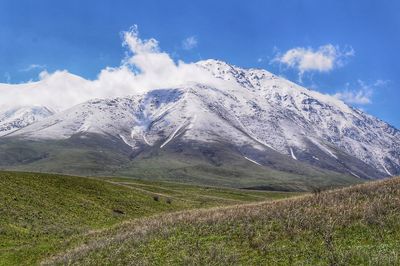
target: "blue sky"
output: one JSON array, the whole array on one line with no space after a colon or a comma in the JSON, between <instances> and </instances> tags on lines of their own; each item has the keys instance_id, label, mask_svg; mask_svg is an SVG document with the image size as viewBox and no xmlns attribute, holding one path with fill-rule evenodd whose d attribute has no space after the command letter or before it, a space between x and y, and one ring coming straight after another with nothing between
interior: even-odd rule
<instances>
[{"instance_id":1,"label":"blue sky","mask_svg":"<svg viewBox=\"0 0 400 266\"><path fill-rule=\"evenodd\" d=\"M138 25L141 37L157 39L162 50L170 54L174 59L188 62L211 58L220 59L239 66L264 68L305 86L340 97L350 103L400 128L400 112L398 107L400 74L400 5L399 1L372 0L292 1L208 1L171 1L75 0L64 1L44 0L0 0L0 83L21 83L37 78L38 74L45 69L50 72L63 69L89 79L94 79L104 67L120 65L126 51L122 46L121 32L127 30L133 25Z\"/></svg>"}]
</instances>

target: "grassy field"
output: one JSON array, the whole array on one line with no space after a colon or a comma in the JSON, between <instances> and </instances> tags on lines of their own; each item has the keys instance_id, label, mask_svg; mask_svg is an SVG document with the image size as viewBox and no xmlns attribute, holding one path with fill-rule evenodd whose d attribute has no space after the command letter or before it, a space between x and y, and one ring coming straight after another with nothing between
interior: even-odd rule
<instances>
[{"instance_id":1,"label":"grassy field","mask_svg":"<svg viewBox=\"0 0 400 266\"><path fill-rule=\"evenodd\" d=\"M197 208L205 208L284 198L295 195L296 193L265 192L187 185L165 182L155 182L116 178L90 178L58 175L15 172L0 172L0 265L28 265L37 264L48 257L92 240L100 232L104 232L127 222L145 217Z\"/></svg>"},{"instance_id":2,"label":"grassy field","mask_svg":"<svg viewBox=\"0 0 400 266\"><path fill-rule=\"evenodd\" d=\"M285 200L246 204L180 212L171 214L160 214L156 216L129 221L109 229L92 233L88 242L44 261L45 264L124 265L400 265L400 178L393 179L381 181L325 192L318 192Z\"/></svg>"}]
</instances>

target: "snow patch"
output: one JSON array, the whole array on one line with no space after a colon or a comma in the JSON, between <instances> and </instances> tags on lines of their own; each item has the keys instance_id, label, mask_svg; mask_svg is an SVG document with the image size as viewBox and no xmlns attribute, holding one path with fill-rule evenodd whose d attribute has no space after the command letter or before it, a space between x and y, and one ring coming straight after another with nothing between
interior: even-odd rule
<instances>
[{"instance_id":1,"label":"snow patch","mask_svg":"<svg viewBox=\"0 0 400 266\"><path fill-rule=\"evenodd\" d=\"M168 138L160 147L161 148L162 148L170 142L175 136L183 127L188 121L187 119L186 121L185 121L179 125L176 129Z\"/></svg>"},{"instance_id":2,"label":"snow patch","mask_svg":"<svg viewBox=\"0 0 400 266\"><path fill-rule=\"evenodd\" d=\"M251 162L260 166L263 166L261 164L256 161L249 158L245 156L244 157L245 159Z\"/></svg>"},{"instance_id":3,"label":"snow patch","mask_svg":"<svg viewBox=\"0 0 400 266\"><path fill-rule=\"evenodd\" d=\"M322 144L321 144L317 141L310 138L308 139L311 141L327 154L331 156L336 159L338 159L338 157L328 148Z\"/></svg>"},{"instance_id":4,"label":"snow patch","mask_svg":"<svg viewBox=\"0 0 400 266\"><path fill-rule=\"evenodd\" d=\"M126 137L121 134L119 134L119 136L124 142L124 143L133 148L135 148L135 146L129 143L130 142L126 140L128 139L124 138Z\"/></svg>"},{"instance_id":5,"label":"snow patch","mask_svg":"<svg viewBox=\"0 0 400 266\"><path fill-rule=\"evenodd\" d=\"M89 131L90 127L90 125L85 124L81 124L83 125L76 131L79 132L83 133Z\"/></svg>"},{"instance_id":6,"label":"snow patch","mask_svg":"<svg viewBox=\"0 0 400 266\"><path fill-rule=\"evenodd\" d=\"M383 163L382 166L387 174L390 176L393 176L388 170Z\"/></svg>"},{"instance_id":7,"label":"snow patch","mask_svg":"<svg viewBox=\"0 0 400 266\"><path fill-rule=\"evenodd\" d=\"M350 171L350 174L360 179L361 179L360 176L359 176L356 174Z\"/></svg>"},{"instance_id":8,"label":"snow patch","mask_svg":"<svg viewBox=\"0 0 400 266\"><path fill-rule=\"evenodd\" d=\"M294 160L297 160L297 158L294 153L292 148L290 146L290 150L291 156Z\"/></svg>"},{"instance_id":9,"label":"snow patch","mask_svg":"<svg viewBox=\"0 0 400 266\"><path fill-rule=\"evenodd\" d=\"M338 158L332 151L327 148L325 149L327 153L336 159L338 159Z\"/></svg>"},{"instance_id":10,"label":"snow patch","mask_svg":"<svg viewBox=\"0 0 400 266\"><path fill-rule=\"evenodd\" d=\"M143 133L142 137L146 144L150 146L152 146L152 144L148 141L146 137L146 133Z\"/></svg>"}]
</instances>

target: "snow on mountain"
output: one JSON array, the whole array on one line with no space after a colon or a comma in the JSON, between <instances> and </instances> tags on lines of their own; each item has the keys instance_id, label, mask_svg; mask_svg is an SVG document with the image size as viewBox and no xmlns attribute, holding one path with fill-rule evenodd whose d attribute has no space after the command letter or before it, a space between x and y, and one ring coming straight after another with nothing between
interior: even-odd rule
<instances>
[{"instance_id":1,"label":"snow on mountain","mask_svg":"<svg viewBox=\"0 0 400 266\"><path fill-rule=\"evenodd\" d=\"M243 69L215 60L207 60L196 63L198 67L205 70L223 82L217 87L199 83L185 84L177 88L155 89L139 95L113 99L92 100L75 106L63 112L58 113L15 132L12 136L46 139L58 139L67 138L75 134L94 133L119 137L134 150L144 146L155 146L163 149L175 139L185 141L229 143L239 148L252 147L258 154L271 150L287 155L289 159L303 161L314 164L323 165L321 161L332 161L327 167L332 164L343 165L349 156L379 171L382 176L400 174L400 131L380 120L348 106L336 98L306 89L264 70L252 69ZM260 164L263 162L244 153L244 159ZM350 167L347 172L357 177L361 174ZM8 120L0 116L1 126ZM17 123L20 128L29 124ZM31 123L37 120L25 119Z\"/></svg>"},{"instance_id":2,"label":"snow on mountain","mask_svg":"<svg viewBox=\"0 0 400 266\"><path fill-rule=\"evenodd\" d=\"M216 76L226 80L234 80L249 91L253 98L251 103L253 110L249 117L246 113L237 112L244 125L252 132L256 133L262 141L267 143L282 153L295 157L293 150L303 151L307 150L307 143L312 142L333 157L337 155L329 148L331 145L375 167L385 174L392 175L393 173L388 171L388 167L399 173L400 157L400 131L380 120L348 106L336 98L306 89L289 81L275 76L267 71L254 69L246 70L231 66L219 61L207 60L199 64L208 69Z\"/></svg>"},{"instance_id":3,"label":"snow on mountain","mask_svg":"<svg viewBox=\"0 0 400 266\"><path fill-rule=\"evenodd\" d=\"M23 107L14 108L1 112L0 113L0 136L6 135L11 133L43 119L54 114L54 112L45 107L39 106L27 106Z\"/></svg>"}]
</instances>

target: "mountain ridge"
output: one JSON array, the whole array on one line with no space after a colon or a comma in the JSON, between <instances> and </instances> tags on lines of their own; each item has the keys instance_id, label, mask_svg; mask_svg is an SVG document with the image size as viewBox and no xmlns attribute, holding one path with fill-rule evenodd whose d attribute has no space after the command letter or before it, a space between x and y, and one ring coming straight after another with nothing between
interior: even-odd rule
<instances>
[{"instance_id":1,"label":"mountain ridge","mask_svg":"<svg viewBox=\"0 0 400 266\"><path fill-rule=\"evenodd\" d=\"M194 64L199 68L204 70L220 82L213 84L188 83L178 87L155 89L125 97L91 100L55 114L51 115L9 134L5 138L41 140L50 139L56 140L67 139L78 134L83 138L85 134L97 134L119 138L132 149L133 153L140 153L148 147L156 147L161 150L172 144L184 146L188 143L232 143L232 152L239 153L242 158L256 165L271 166L271 161L268 157L274 152L285 155L288 160L304 162L313 166L360 178L375 179L400 173L400 131L381 120L360 111L331 96L322 94L302 87L264 70L239 68L217 60L205 60ZM276 164L271 167L279 168Z\"/></svg>"}]
</instances>

